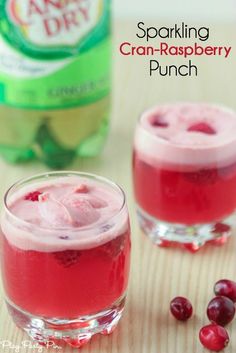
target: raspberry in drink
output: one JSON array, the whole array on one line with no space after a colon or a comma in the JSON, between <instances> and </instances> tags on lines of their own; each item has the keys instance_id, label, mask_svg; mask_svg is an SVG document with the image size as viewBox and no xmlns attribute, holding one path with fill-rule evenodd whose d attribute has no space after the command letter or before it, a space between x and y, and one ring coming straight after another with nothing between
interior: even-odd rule
<instances>
[{"instance_id":1,"label":"raspberry in drink","mask_svg":"<svg viewBox=\"0 0 236 353\"><path fill-rule=\"evenodd\" d=\"M6 203L1 222L3 247L2 266L3 279L8 307L16 323L28 332L32 338L46 341L52 336L63 339L75 346L79 346L90 338L94 333L110 333L118 322L122 312L124 304L129 271L130 233L128 216L123 193L118 187L101 178L77 174L50 173L49 176L40 176L15 185L11 188L6 197Z\"/></svg>"},{"instance_id":2,"label":"raspberry in drink","mask_svg":"<svg viewBox=\"0 0 236 353\"><path fill-rule=\"evenodd\" d=\"M148 233L156 243L163 244L170 242L178 242L189 245L196 249L207 241L213 240L222 243L230 233L232 225L232 215L236 207L236 113L221 107L204 104L175 104L156 107L144 113L139 122L136 130L134 146L133 165L134 188L138 208L138 212L142 228Z\"/></svg>"}]
</instances>

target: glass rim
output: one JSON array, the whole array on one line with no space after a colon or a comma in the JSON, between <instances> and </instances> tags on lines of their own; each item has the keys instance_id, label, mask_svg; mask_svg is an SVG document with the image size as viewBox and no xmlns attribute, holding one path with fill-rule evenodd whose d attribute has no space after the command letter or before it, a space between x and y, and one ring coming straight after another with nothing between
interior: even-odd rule
<instances>
[{"instance_id":1,"label":"glass rim","mask_svg":"<svg viewBox=\"0 0 236 353\"><path fill-rule=\"evenodd\" d=\"M124 191L122 187L118 184L105 177L95 174L86 172L74 171L68 171L64 170L62 171L56 171L40 173L33 175L29 177L19 179L19 180L10 186L7 190L4 195L4 209L7 214L21 224L34 227L34 229L38 229L46 231L50 230L59 231L81 232L90 230L103 225L117 217L121 214L124 209L126 205L126 196ZM107 184L112 188L119 192L122 199L121 207L108 219L101 221L103 222L80 227L81 228L66 227L48 226L48 227L37 225L29 221L24 220L12 213L9 207L7 200L10 194L15 188L19 187L25 183L29 182L32 180L42 178L49 178L55 176L63 177L78 176L100 181L102 183Z\"/></svg>"}]
</instances>

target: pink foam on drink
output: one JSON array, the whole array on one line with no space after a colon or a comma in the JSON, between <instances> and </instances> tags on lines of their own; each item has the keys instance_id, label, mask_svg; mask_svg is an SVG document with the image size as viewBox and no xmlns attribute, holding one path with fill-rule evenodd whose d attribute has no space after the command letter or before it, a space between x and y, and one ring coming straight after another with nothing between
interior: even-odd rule
<instances>
[{"instance_id":1,"label":"pink foam on drink","mask_svg":"<svg viewBox=\"0 0 236 353\"><path fill-rule=\"evenodd\" d=\"M8 202L8 211L4 212L2 216L2 230L9 242L14 245L24 250L53 251L58 251L68 249L83 249L96 247L112 239L126 231L128 222L126 212L122 212L123 202L123 194L117 187L117 190L101 182L83 178L78 176L72 176L34 183L23 187L10 196Z\"/></svg>"},{"instance_id":2,"label":"pink foam on drink","mask_svg":"<svg viewBox=\"0 0 236 353\"><path fill-rule=\"evenodd\" d=\"M190 103L177 103L179 104L157 106L147 111L142 115L135 134L135 149L146 161L150 160L151 165L155 162L174 165L189 166L212 166L210 165L224 166L236 162L236 114L231 110L217 106L204 104Z\"/></svg>"}]
</instances>

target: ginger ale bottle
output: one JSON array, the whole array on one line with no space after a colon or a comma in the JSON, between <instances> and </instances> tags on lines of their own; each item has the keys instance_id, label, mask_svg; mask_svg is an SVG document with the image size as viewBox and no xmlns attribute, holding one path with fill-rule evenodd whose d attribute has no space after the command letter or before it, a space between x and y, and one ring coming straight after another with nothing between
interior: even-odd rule
<instances>
[{"instance_id":1,"label":"ginger ale bottle","mask_svg":"<svg viewBox=\"0 0 236 353\"><path fill-rule=\"evenodd\" d=\"M110 0L0 0L0 153L7 161L14 162L25 161L38 158L54 169L66 166L77 156L93 156L99 153L104 141L108 128L111 61L110 28Z\"/></svg>"}]
</instances>

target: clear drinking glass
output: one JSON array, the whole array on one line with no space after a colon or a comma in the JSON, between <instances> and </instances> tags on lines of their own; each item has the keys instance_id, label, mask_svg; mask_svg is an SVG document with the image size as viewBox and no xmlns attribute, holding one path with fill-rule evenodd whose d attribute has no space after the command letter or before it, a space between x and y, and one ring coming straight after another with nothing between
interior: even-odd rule
<instances>
[{"instance_id":1,"label":"clear drinking glass","mask_svg":"<svg viewBox=\"0 0 236 353\"><path fill-rule=\"evenodd\" d=\"M1 219L2 239L2 274L6 301L10 314L17 325L28 333L30 337L42 343L59 339L77 347L85 343L96 333L107 334L111 333L119 321L124 307L129 271L130 247L130 232L128 212L124 193L120 187L104 178L89 174L73 172L53 172L35 176L18 182L7 191Z\"/></svg>"},{"instance_id":2,"label":"clear drinking glass","mask_svg":"<svg viewBox=\"0 0 236 353\"><path fill-rule=\"evenodd\" d=\"M235 223L236 195L236 114L231 110L214 105L186 103L175 103L177 104L157 106L143 113L137 125L134 142L133 165L133 177L138 216L141 227L157 245L167 246L179 244L193 251L197 250L208 241L219 244L224 243L230 234Z\"/></svg>"}]
</instances>

